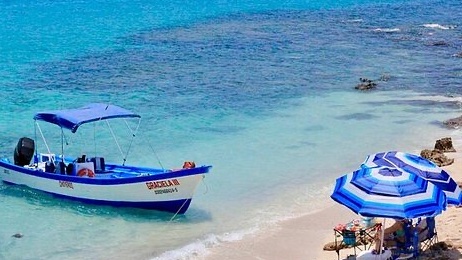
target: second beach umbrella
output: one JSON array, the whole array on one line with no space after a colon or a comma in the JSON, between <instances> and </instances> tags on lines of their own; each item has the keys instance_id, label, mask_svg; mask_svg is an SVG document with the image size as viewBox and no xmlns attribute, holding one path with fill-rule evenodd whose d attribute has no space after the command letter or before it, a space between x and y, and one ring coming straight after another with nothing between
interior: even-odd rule
<instances>
[{"instance_id":1,"label":"second beach umbrella","mask_svg":"<svg viewBox=\"0 0 462 260\"><path fill-rule=\"evenodd\" d=\"M349 208L354 212L363 216L370 217L379 217L399 219L405 219L427 216L434 216L439 214L446 209L446 196L442 190L430 182L418 176L395 168L381 167L370 168L366 167L345 175L337 179L335 187L331 197L335 201Z\"/></svg>"},{"instance_id":2,"label":"second beach umbrella","mask_svg":"<svg viewBox=\"0 0 462 260\"><path fill-rule=\"evenodd\" d=\"M388 152L383 152L369 155L366 160L362 165L362 167L370 167L370 168L383 166L393 168L397 168L402 170L419 176L426 180L431 182L443 190L447 197L448 204L457 205L462 205L462 191L457 184L451 177L448 172L447 172L429 160L417 155L395 151L390 151Z\"/></svg>"}]
</instances>

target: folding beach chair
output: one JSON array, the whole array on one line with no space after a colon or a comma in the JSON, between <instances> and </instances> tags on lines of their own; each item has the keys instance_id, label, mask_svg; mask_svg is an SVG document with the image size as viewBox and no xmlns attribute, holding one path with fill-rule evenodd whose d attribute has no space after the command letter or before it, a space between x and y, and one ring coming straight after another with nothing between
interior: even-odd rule
<instances>
[{"instance_id":1,"label":"folding beach chair","mask_svg":"<svg viewBox=\"0 0 462 260\"><path fill-rule=\"evenodd\" d=\"M422 238L420 242L421 244L421 250L424 251L428 249L428 250L432 251L431 246L438 242L436 227L436 225L434 217L427 217L426 220L426 231L425 229L419 232L426 232L426 236Z\"/></svg>"},{"instance_id":2,"label":"folding beach chair","mask_svg":"<svg viewBox=\"0 0 462 260\"><path fill-rule=\"evenodd\" d=\"M397 243L396 247L391 249L393 253L392 255L394 260L414 259L418 257L419 253L419 243L417 234L414 232L415 230L412 224L412 221L408 221L406 225L404 225L405 240L402 242L396 241Z\"/></svg>"}]
</instances>

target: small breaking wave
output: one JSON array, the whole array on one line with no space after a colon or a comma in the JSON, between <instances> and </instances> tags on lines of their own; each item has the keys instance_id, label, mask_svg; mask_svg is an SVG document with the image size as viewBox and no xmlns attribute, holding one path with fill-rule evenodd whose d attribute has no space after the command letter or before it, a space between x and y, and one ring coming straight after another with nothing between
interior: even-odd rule
<instances>
[{"instance_id":1,"label":"small breaking wave","mask_svg":"<svg viewBox=\"0 0 462 260\"><path fill-rule=\"evenodd\" d=\"M398 32L401 30L398 28L377 28L372 31L377 32L383 32L387 33Z\"/></svg>"},{"instance_id":2,"label":"small breaking wave","mask_svg":"<svg viewBox=\"0 0 462 260\"><path fill-rule=\"evenodd\" d=\"M357 19L352 19L346 20L346 22L353 23L359 23L363 22L363 19L359 18Z\"/></svg>"},{"instance_id":3,"label":"small breaking wave","mask_svg":"<svg viewBox=\"0 0 462 260\"><path fill-rule=\"evenodd\" d=\"M436 29L447 30L456 28L456 26L452 25L444 26L436 23L432 23L430 24L423 24L423 27L428 28Z\"/></svg>"},{"instance_id":4,"label":"small breaking wave","mask_svg":"<svg viewBox=\"0 0 462 260\"><path fill-rule=\"evenodd\" d=\"M248 235L253 234L258 230L255 228L251 229L217 235L212 234L202 239L178 249L165 252L159 256L151 259L152 260L168 260L172 259L183 260L188 260L197 259L197 257L204 257L209 254L209 249L218 246L223 243L237 241L241 240Z\"/></svg>"}]
</instances>

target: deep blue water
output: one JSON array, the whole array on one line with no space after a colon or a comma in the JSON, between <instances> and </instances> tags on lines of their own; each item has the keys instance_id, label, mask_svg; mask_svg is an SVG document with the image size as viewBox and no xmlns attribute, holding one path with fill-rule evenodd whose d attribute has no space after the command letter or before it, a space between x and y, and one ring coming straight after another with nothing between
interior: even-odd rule
<instances>
[{"instance_id":1,"label":"deep blue water","mask_svg":"<svg viewBox=\"0 0 462 260\"><path fill-rule=\"evenodd\" d=\"M39 110L76 107L88 102L111 102L139 112L143 118L141 149L131 157L134 163L157 165L159 160L169 168L189 159L214 166L212 172L201 185L187 214L170 222L171 215L162 213L88 206L55 199L34 191L0 184L0 222L0 259L144 259L159 256L166 258L194 258L194 252L226 241L229 233L241 235L263 227L269 221L311 212L327 200L331 182L342 173L354 169L368 153L391 149L401 149L413 152L431 145L435 138L455 133L440 126L442 121L459 115L462 78L461 1L251 1L161 1L0 1L0 77L2 108L0 112L0 155L10 156L19 137L33 135L33 114ZM377 90L364 93L353 90L361 77L377 80ZM21 239L10 238L17 231L25 234ZM54 237L52 245L42 237ZM152 145L156 155L147 155ZM109 157L118 158L108 147Z\"/></svg>"}]
</instances>

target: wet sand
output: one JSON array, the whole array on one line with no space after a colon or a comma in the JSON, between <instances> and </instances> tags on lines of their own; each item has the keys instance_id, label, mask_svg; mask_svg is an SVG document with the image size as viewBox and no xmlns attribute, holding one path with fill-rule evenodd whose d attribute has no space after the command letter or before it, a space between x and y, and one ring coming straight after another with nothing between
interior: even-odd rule
<instances>
[{"instance_id":1,"label":"wet sand","mask_svg":"<svg viewBox=\"0 0 462 260\"><path fill-rule=\"evenodd\" d=\"M322 260L337 259L337 253L333 251L327 251L323 250L324 245L334 241L334 234L333 227L340 223L346 223L358 216L345 207L332 201L328 208L319 212L275 224L274 229L248 236L239 241L223 243L212 249L204 258L208 260L219 260L232 259L249 260L256 259L260 260L301 259ZM462 207L451 206L445 211L436 217L436 223L439 242L443 241L450 246L447 250L440 251L431 256L427 251L427 256L420 259L462 259ZM447 157L456 159L453 164L443 167L453 178L457 182L462 182L462 146L455 146L457 153L446 153ZM353 253L353 249L342 249L340 253L340 259L345 259Z\"/></svg>"}]
</instances>

